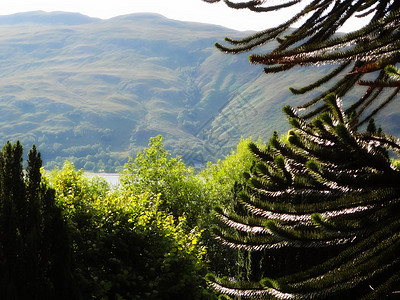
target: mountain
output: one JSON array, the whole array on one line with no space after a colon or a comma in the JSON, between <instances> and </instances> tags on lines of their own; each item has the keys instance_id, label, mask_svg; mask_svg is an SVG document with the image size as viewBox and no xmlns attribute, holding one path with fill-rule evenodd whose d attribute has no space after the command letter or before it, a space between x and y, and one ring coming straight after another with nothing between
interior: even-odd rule
<instances>
[{"instance_id":1,"label":"mountain","mask_svg":"<svg viewBox=\"0 0 400 300\"><path fill-rule=\"evenodd\" d=\"M101 19L88 17L78 13L53 12L49 13L41 11L36 11L34 12L28 12L20 13L9 15L4 15L0 16L0 25L4 26L17 25L30 25L34 26L43 25L55 26L60 25L80 25L92 23L101 21Z\"/></svg>"},{"instance_id":2,"label":"mountain","mask_svg":"<svg viewBox=\"0 0 400 300\"><path fill-rule=\"evenodd\" d=\"M146 146L150 137L162 134L167 149L174 155L181 155L187 164L196 165L221 158L233 149L241 137L260 136L267 140L276 128L281 134L286 132L288 125L281 112L282 105L296 103L302 99L289 93L288 86L298 87L324 74L325 67L313 69L298 68L288 74L264 75L261 67L249 66L247 54L234 56L221 53L213 47L214 42L223 40L225 36L242 37L248 34L213 25L172 20L156 14L133 14L105 20L91 18L77 14L33 12L0 17L0 143L20 140L27 149L34 143L42 153L47 169L61 164L67 159L74 162L77 167L92 171L114 171L120 169L124 162ZM398 119L399 115L392 111L392 120L400 131Z\"/></svg>"}]
</instances>

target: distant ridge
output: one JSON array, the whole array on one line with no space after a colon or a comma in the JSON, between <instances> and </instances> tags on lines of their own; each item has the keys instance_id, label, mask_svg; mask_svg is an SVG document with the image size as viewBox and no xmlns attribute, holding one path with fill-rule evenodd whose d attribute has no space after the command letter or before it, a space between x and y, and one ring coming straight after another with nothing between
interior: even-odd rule
<instances>
[{"instance_id":1,"label":"distant ridge","mask_svg":"<svg viewBox=\"0 0 400 300\"><path fill-rule=\"evenodd\" d=\"M53 12L49 13L38 11L0 17L0 145L18 140L28 149L34 143L42 154L46 169L62 165L65 160L73 162L76 167L95 172L114 172L120 170L130 155L134 156L147 145L150 137L161 134L166 148L175 156L181 156L188 165L197 166L219 159L230 153L242 136L268 139L276 128L283 135L289 126L281 111L284 104L295 106L299 101L306 101L310 95L294 96L289 92L288 86L301 87L325 75L327 66L316 68L295 68L288 74L263 75L262 66L250 66L246 53L238 55L226 55L215 48L214 43L227 37L242 38L245 33L209 24L173 20L155 13L140 13L120 16L105 20L92 18L76 13ZM400 105L376 121L385 131L390 128L392 135L400 132Z\"/></svg>"},{"instance_id":2,"label":"distant ridge","mask_svg":"<svg viewBox=\"0 0 400 300\"><path fill-rule=\"evenodd\" d=\"M220 25L197 22L176 20L165 17L164 15L152 12L141 12L139 13L135 13L117 16L103 21L116 21L120 22L122 21L127 22L125 21L132 22L139 22L143 20L147 22L153 22L158 25L165 25L184 28L191 27L197 27L201 26L203 30L207 30L207 29L212 31L224 29L227 32L234 30Z\"/></svg>"},{"instance_id":3,"label":"distant ridge","mask_svg":"<svg viewBox=\"0 0 400 300\"><path fill-rule=\"evenodd\" d=\"M70 26L87 24L102 21L98 18L93 18L83 15L79 13L57 12L31 11L33 12L26 12L18 13L10 15L4 15L0 16L0 25L22 25L26 24L47 25L55 26L60 25L65 25Z\"/></svg>"}]
</instances>

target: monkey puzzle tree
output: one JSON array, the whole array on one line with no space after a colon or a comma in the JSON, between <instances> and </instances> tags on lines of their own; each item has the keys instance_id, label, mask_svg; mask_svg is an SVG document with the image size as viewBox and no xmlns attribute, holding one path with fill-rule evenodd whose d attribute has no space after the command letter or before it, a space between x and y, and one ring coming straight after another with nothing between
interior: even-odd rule
<instances>
[{"instance_id":1,"label":"monkey puzzle tree","mask_svg":"<svg viewBox=\"0 0 400 300\"><path fill-rule=\"evenodd\" d=\"M399 248L398 239L399 191L397 187L400 171L390 162L388 151L398 152L400 142L379 132L371 121L375 114L392 101L399 92L398 70L394 66L399 60L399 40L400 2L391 0L356 1L352 0L287 0L273 6L269 0L239 1L223 0L230 8L251 10L257 12L271 12L300 4L298 12L280 26L262 31L240 40L226 38L227 45L215 44L222 51L233 54L250 51L274 40L279 44L269 53L250 55L250 62L265 65L265 73L275 73L289 70L297 66L309 66L327 64L338 64L327 75L303 88L290 88L294 94L302 94L323 86L325 91L298 108L308 110L301 118L294 109L284 107L293 127L284 143L274 135L267 150L263 151L251 144L251 149L259 161L249 176L243 192L238 194L234 211L216 210L225 226L216 229L216 235L227 245L244 251L245 273L230 280L209 277L215 289L223 294L247 298L269 298L288 299L297 298L362 297L374 299L387 295L399 287ZM370 17L370 22L359 30L346 34L337 34L341 26L353 16ZM331 92L343 98L357 83L367 88L354 102L346 103L345 111ZM358 133L357 128L370 120L367 134ZM289 28L300 20L304 22L296 29ZM203 0L212 4L221 0ZM389 93L383 92L386 87L393 88ZM317 115L313 121L306 122Z\"/></svg>"},{"instance_id":2,"label":"monkey puzzle tree","mask_svg":"<svg viewBox=\"0 0 400 300\"><path fill-rule=\"evenodd\" d=\"M222 294L245 298L286 299L315 299L344 297L348 298L379 299L390 294L400 286L400 186L400 168L389 158L388 151L400 155L400 141L384 134L360 133L353 130L338 98L331 94L324 99L329 109L309 122L299 116L295 110L287 106L283 109L288 116L293 129L289 132L286 141L282 141L274 134L267 149L263 150L251 143L250 147L258 162L247 176L247 182L243 191L238 194L236 209L232 211L216 209L223 224L214 231L224 245L250 253L250 265L246 280L218 278L212 275L208 277L213 287Z\"/></svg>"},{"instance_id":3,"label":"monkey puzzle tree","mask_svg":"<svg viewBox=\"0 0 400 300\"><path fill-rule=\"evenodd\" d=\"M334 93L342 98L347 93L357 84L367 86L367 90L346 109L346 114L354 114L353 127L355 128L365 123L381 109L393 100L400 90L400 82L396 80L389 80L389 76L384 70L386 66L395 64L399 62L400 34L399 28L400 16L400 2L392 0L315 0L311 1L301 0L285 0L276 5L271 4L272 0L252 0L247 2L223 0L230 7L236 9L247 9L260 13L269 13L291 7L299 7L298 12L280 26L262 31L239 40L226 38L227 45L216 43L217 48L224 52L236 54L249 51L275 40L279 43L270 53L250 55L250 63L265 65L265 73L274 73L289 70L296 66L303 66L333 64L339 65L325 76L305 87L297 89L291 88L292 93L302 94L327 84L326 90L318 96L306 103L301 104L298 108L310 108L305 116L311 117L328 108L322 101L327 94ZM344 23L354 16L361 18L367 16L371 18L369 24L358 30L341 36L336 34ZM290 29L298 20L305 20L297 29ZM383 92L385 87L390 87L394 90L389 94ZM222 0L202 0L211 4Z\"/></svg>"}]
</instances>

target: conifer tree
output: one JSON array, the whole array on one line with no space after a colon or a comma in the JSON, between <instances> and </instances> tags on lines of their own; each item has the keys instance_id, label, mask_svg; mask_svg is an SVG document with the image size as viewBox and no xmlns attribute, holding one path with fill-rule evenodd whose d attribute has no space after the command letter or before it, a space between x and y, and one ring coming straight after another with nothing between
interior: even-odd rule
<instances>
[{"instance_id":1,"label":"conifer tree","mask_svg":"<svg viewBox=\"0 0 400 300\"><path fill-rule=\"evenodd\" d=\"M234 211L216 209L223 224L214 231L223 244L242 251L243 274L232 279L209 277L213 287L222 294L240 298L293 299L353 298L380 299L400 289L399 238L399 187L399 167L389 159L389 155L399 154L400 142L377 129L372 119L383 108L393 101L400 90L399 71L395 66L399 61L400 1L289 0L273 5L270 0L240 1L223 0L225 4L234 9L248 9L262 14L301 4L306 5L280 26L262 31L240 40L226 38L226 44L215 44L222 51L233 54L251 51L275 40L279 43L268 53L250 55L250 62L265 65L265 73L283 72L298 66L310 66L326 64L337 64L326 76L303 88L289 88L295 94L302 94L327 85L323 93L298 107L307 111L301 118L297 111L289 107L284 108L293 128L289 133L286 141L280 140L275 133L266 151L250 143L250 148L259 161L247 176L247 182L237 197ZM341 26L353 16L370 17L370 22L359 30L345 34L337 34ZM333 93L343 98L357 84L367 88L353 103L346 103L346 111ZM369 121L367 133L358 133L357 128ZM290 28L301 18L305 22L296 29ZM384 92L384 88L391 88L388 94ZM212 3L221 0L203 0Z\"/></svg>"},{"instance_id":2,"label":"conifer tree","mask_svg":"<svg viewBox=\"0 0 400 300\"><path fill-rule=\"evenodd\" d=\"M385 70L386 66L395 65L399 60L399 43L400 2L392 0L312 0L285 0L277 3L271 0L252 0L248 2L223 0L227 6L236 9L247 9L259 13L270 13L290 7L300 7L296 13L279 26L261 31L242 39L225 38L227 44L216 43L217 48L224 52L236 54L249 51L272 41L277 41L278 45L271 51L267 53L250 55L250 63L265 65L265 73L275 73L289 70L296 66L310 66L332 64L338 65L322 78L305 87L299 88L289 88L295 94L303 94L320 86L327 85L324 92L307 103L300 104L298 108L308 108L305 117L312 117L328 108L322 101L328 93L334 93L340 97L345 95L357 84L367 86L365 91L352 103L348 103L346 113L353 116L353 127L358 127L366 122L384 107L394 100L400 89L400 81L390 80L390 76ZM371 21L361 29L345 34L337 34L341 26L352 17L364 18L369 17ZM290 29L299 20L305 21L296 29ZM211 4L222 0L202 0ZM393 89L390 93L384 93L384 87ZM367 115L366 110L370 109Z\"/></svg>"},{"instance_id":3,"label":"conifer tree","mask_svg":"<svg viewBox=\"0 0 400 300\"><path fill-rule=\"evenodd\" d=\"M78 296L74 288L70 256L70 248L67 231L59 208L56 207L54 192L46 186L41 177L41 170L42 162L41 157L34 145L29 153L26 172L24 172L22 162L23 147L19 142L13 145L8 141L0 153L0 299L70 299Z\"/></svg>"},{"instance_id":4,"label":"conifer tree","mask_svg":"<svg viewBox=\"0 0 400 300\"><path fill-rule=\"evenodd\" d=\"M337 299L341 297L348 299L382 299L400 289L400 167L389 157L389 153L400 156L400 141L383 133L366 132L362 133L353 130L338 98L330 93L325 99L328 110L311 121L307 121L298 115L296 110L288 106L284 108L292 127L285 140L280 140L276 134L271 138L268 148L264 151L251 142L249 147L258 161L249 174L245 188L237 195L235 211L227 211L221 208L217 209L222 225L214 231L224 245L241 250L249 259L247 280L208 277L213 287L222 294L245 299Z\"/></svg>"}]
</instances>

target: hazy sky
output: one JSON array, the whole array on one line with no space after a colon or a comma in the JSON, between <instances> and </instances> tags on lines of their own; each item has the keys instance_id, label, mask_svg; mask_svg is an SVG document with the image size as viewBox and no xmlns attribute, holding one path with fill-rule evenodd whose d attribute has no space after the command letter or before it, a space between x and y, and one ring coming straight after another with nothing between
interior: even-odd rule
<instances>
[{"instance_id":1,"label":"hazy sky","mask_svg":"<svg viewBox=\"0 0 400 300\"><path fill-rule=\"evenodd\" d=\"M0 15L6 15L21 12L40 10L47 11L55 11L78 12L93 17L107 19L115 16L139 12L157 12L169 18L187 21L192 21L216 24L239 30L259 30L278 25L285 19L285 15L290 15L293 10L286 9L283 13L256 13L245 10L236 10L228 8L222 3L212 4L208 4L200 0L94 0L0 0ZM353 28L357 25L349 25Z\"/></svg>"}]
</instances>

